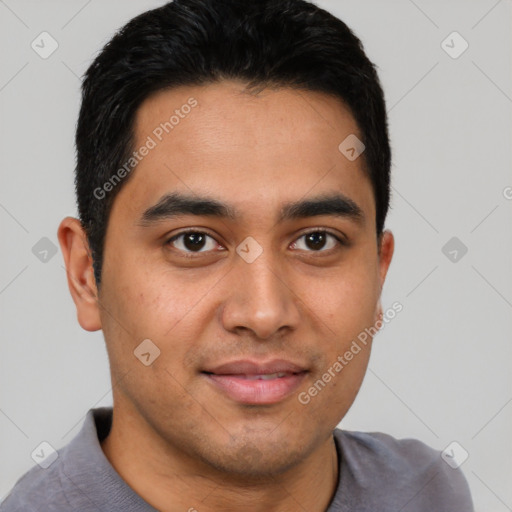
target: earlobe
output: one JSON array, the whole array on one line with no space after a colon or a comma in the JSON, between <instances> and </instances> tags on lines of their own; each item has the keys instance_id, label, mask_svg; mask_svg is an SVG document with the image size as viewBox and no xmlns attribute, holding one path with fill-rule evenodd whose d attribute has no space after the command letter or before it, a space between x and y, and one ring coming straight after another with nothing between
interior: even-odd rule
<instances>
[{"instance_id":1,"label":"earlobe","mask_svg":"<svg viewBox=\"0 0 512 512\"><path fill-rule=\"evenodd\" d=\"M88 331L96 331L102 328L98 303L97 290L89 247L86 235L79 220L72 217L65 217L58 227L58 237L65 264L68 284L69 289L77 310L78 321L82 328Z\"/></svg>"}]
</instances>

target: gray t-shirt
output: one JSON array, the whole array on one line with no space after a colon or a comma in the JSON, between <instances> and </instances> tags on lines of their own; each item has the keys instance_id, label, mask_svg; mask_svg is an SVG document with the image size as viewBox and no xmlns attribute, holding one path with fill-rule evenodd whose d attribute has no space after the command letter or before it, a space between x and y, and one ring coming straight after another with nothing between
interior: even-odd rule
<instances>
[{"instance_id":1,"label":"gray t-shirt","mask_svg":"<svg viewBox=\"0 0 512 512\"><path fill-rule=\"evenodd\" d=\"M441 453L416 440L410 439L399 440L382 433L364 433L334 429L334 435L340 461L339 480L335 494L327 512L474 512L468 485L460 469L453 469L441 459ZM112 408L103 407L89 410L81 430L69 444L59 450L57 459L45 469L37 465L20 478L13 489L0 506L0 512L150 512L155 510L129 487L111 465L101 449L100 443L109 433L112 420Z\"/></svg>"}]
</instances>

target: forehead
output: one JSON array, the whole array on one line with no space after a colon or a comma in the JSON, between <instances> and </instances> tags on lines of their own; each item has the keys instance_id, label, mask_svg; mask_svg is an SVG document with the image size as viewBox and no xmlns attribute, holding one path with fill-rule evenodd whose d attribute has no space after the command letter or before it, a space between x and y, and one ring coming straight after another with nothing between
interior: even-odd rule
<instances>
[{"instance_id":1,"label":"forehead","mask_svg":"<svg viewBox=\"0 0 512 512\"><path fill-rule=\"evenodd\" d=\"M278 208L282 202L296 201L300 197L338 191L354 200L371 216L374 207L371 185L364 171L362 157L350 162L340 151L338 146L349 136L362 137L356 122L347 107L339 99L320 93L285 88L266 89L254 95L245 91L245 84L232 80L204 86L182 87L161 91L146 99L138 109L134 125L134 149L151 147L138 162L132 177L120 193L134 211L140 211L155 203L163 194L176 191L213 196L243 211L256 206L261 211Z\"/></svg>"},{"instance_id":2,"label":"forehead","mask_svg":"<svg viewBox=\"0 0 512 512\"><path fill-rule=\"evenodd\" d=\"M321 93L287 88L265 89L257 93L247 92L245 84L237 81L225 81L217 83L196 87L182 87L161 91L147 98L138 109L134 125L135 136L138 142L142 142L146 136L151 134L165 145L172 139L175 148L193 149L196 154L228 153L234 155L265 147L266 151L259 151L263 155L270 152L274 158L278 153L291 162L295 156L308 160L308 154L315 158L328 144L332 154L332 137L354 134L361 138L357 124L350 112L341 100ZM312 153L315 146L317 151Z\"/></svg>"}]
</instances>

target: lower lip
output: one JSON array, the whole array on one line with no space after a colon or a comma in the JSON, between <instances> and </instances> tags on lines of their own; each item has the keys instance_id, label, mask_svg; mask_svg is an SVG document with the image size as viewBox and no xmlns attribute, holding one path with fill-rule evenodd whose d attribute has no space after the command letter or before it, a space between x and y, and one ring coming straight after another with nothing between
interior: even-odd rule
<instances>
[{"instance_id":1,"label":"lower lip","mask_svg":"<svg viewBox=\"0 0 512 512\"><path fill-rule=\"evenodd\" d=\"M233 375L226 375L204 374L212 384L222 391L228 396L235 401L246 404L273 404L281 401L294 392L299 386L306 374L306 371L298 374L292 374L282 377L266 380L253 380L247 379Z\"/></svg>"}]
</instances>

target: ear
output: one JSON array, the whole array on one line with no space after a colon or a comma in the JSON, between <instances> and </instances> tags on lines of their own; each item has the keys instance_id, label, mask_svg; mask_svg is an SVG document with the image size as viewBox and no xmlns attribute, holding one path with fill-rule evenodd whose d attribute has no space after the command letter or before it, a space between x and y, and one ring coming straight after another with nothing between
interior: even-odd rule
<instances>
[{"instance_id":1,"label":"ear","mask_svg":"<svg viewBox=\"0 0 512 512\"><path fill-rule=\"evenodd\" d=\"M394 237L391 231L385 230L378 239L379 272L379 282L380 288L379 295L379 299L377 307L375 322L378 320L382 320L383 310L380 296L394 252Z\"/></svg>"},{"instance_id":2,"label":"ear","mask_svg":"<svg viewBox=\"0 0 512 512\"><path fill-rule=\"evenodd\" d=\"M91 253L86 235L79 220L72 217L65 217L58 227L58 238L65 263L69 290L76 306L78 321L82 328L88 331L96 331L101 329L101 324L98 300L98 294L93 270Z\"/></svg>"}]
</instances>

